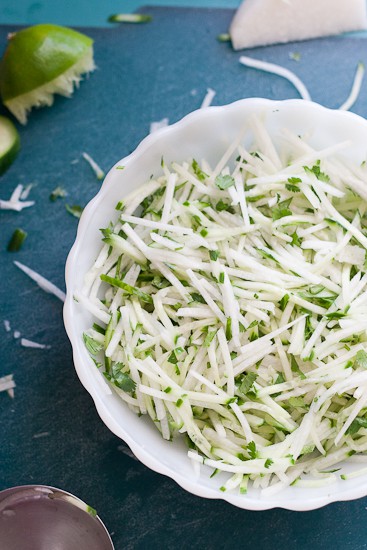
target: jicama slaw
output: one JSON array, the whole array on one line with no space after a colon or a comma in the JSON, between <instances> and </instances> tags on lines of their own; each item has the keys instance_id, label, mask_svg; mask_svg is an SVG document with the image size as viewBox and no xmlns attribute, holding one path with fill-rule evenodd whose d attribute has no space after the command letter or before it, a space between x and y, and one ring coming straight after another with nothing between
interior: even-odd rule
<instances>
[{"instance_id":1,"label":"jicama slaw","mask_svg":"<svg viewBox=\"0 0 367 550\"><path fill-rule=\"evenodd\" d=\"M162 158L160 173L116 205L120 218L102 231L104 246L85 279L85 286L74 298L97 319L83 337L92 359L121 399L137 414L148 414L167 441L184 433L193 463L211 466L213 473L224 472L232 474L220 489L246 492L249 481L269 496L292 484L303 486L321 486L365 472L367 463L367 190L365 186L367 169L340 156L350 143L341 143L316 152L305 140L286 130L275 145L261 120L251 119L252 147L231 145L214 168L201 158L167 165ZM364 469L347 475L334 466L345 460L364 463Z\"/></svg>"}]
</instances>

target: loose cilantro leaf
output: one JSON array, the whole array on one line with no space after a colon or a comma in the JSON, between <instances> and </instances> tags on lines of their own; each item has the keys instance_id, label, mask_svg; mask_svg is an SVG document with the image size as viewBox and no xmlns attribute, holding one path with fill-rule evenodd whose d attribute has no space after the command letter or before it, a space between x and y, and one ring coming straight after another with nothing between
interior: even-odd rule
<instances>
[{"instance_id":1,"label":"loose cilantro leaf","mask_svg":"<svg viewBox=\"0 0 367 550\"><path fill-rule=\"evenodd\" d=\"M251 441L247 446L247 450L249 455L251 459L256 459L258 456L258 454L255 442L253 441Z\"/></svg>"},{"instance_id":2,"label":"loose cilantro leaf","mask_svg":"<svg viewBox=\"0 0 367 550\"><path fill-rule=\"evenodd\" d=\"M191 298L192 296L193 301L205 304L206 302L204 298L203 298L201 294L197 293L191 293Z\"/></svg>"},{"instance_id":3,"label":"loose cilantro leaf","mask_svg":"<svg viewBox=\"0 0 367 550\"><path fill-rule=\"evenodd\" d=\"M318 160L315 165L310 168L310 167L305 166L303 167L305 171L306 172L314 174L319 181L326 182L326 183L330 181L330 177L326 174L322 172L321 173L320 164L320 160Z\"/></svg>"},{"instance_id":4,"label":"loose cilantro leaf","mask_svg":"<svg viewBox=\"0 0 367 550\"><path fill-rule=\"evenodd\" d=\"M242 382L240 386L239 390L241 394L245 395L250 392L253 388L253 385L257 378L257 374L252 372L249 372L249 373L243 376L242 378Z\"/></svg>"},{"instance_id":5,"label":"loose cilantro leaf","mask_svg":"<svg viewBox=\"0 0 367 550\"><path fill-rule=\"evenodd\" d=\"M218 175L215 180L215 184L219 189L223 190L227 189L235 184L235 181L233 177L229 175Z\"/></svg>"},{"instance_id":6,"label":"loose cilantro leaf","mask_svg":"<svg viewBox=\"0 0 367 550\"><path fill-rule=\"evenodd\" d=\"M302 242L302 240L298 235L296 229L292 235L290 235L292 239L291 245L294 246L300 247Z\"/></svg>"},{"instance_id":7,"label":"loose cilantro leaf","mask_svg":"<svg viewBox=\"0 0 367 550\"><path fill-rule=\"evenodd\" d=\"M136 387L136 383L131 379L129 375L121 371L125 366L121 363L114 363L109 373L105 372L104 374L107 379L117 387L124 391L128 393L132 393Z\"/></svg>"},{"instance_id":8,"label":"loose cilantro leaf","mask_svg":"<svg viewBox=\"0 0 367 550\"><path fill-rule=\"evenodd\" d=\"M230 204L226 203L221 199L216 203L215 209L219 212L224 211L228 211L228 212L233 214L234 213L234 209L233 208Z\"/></svg>"},{"instance_id":9,"label":"loose cilantro leaf","mask_svg":"<svg viewBox=\"0 0 367 550\"><path fill-rule=\"evenodd\" d=\"M178 357L177 359L176 355L174 351L173 350L168 358L168 362L172 364L176 364L175 365L178 363Z\"/></svg>"},{"instance_id":10,"label":"loose cilantro leaf","mask_svg":"<svg viewBox=\"0 0 367 550\"><path fill-rule=\"evenodd\" d=\"M356 434L359 430L361 428L367 428L367 419L365 418L357 417L352 423L349 427L346 432L347 435L352 435Z\"/></svg>"},{"instance_id":11,"label":"loose cilantro leaf","mask_svg":"<svg viewBox=\"0 0 367 550\"><path fill-rule=\"evenodd\" d=\"M296 185L291 184L287 183L289 184L285 184L286 189L291 192L295 192L295 193L300 191L299 187Z\"/></svg>"},{"instance_id":12,"label":"loose cilantro leaf","mask_svg":"<svg viewBox=\"0 0 367 550\"><path fill-rule=\"evenodd\" d=\"M366 369L367 369L367 355L366 351L362 350L361 350L357 352L355 359L354 367L356 368L360 367Z\"/></svg>"},{"instance_id":13,"label":"loose cilantro leaf","mask_svg":"<svg viewBox=\"0 0 367 550\"><path fill-rule=\"evenodd\" d=\"M337 320L345 317L346 315L346 313L341 311L337 311L335 312L331 312L326 314L325 317L330 320Z\"/></svg>"},{"instance_id":14,"label":"loose cilantro leaf","mask_svg":"<svg viewBox=\"0 0 367 550\"><path fill-rule=\"evenodd\" d=\"M306 377L302 371L301 371L297 362L294 356L292 356L291 359L291 368L292 372L297 373L300 377L301 379L305 379Z\"/></svg>"},{"instance_id":15,"label":"loose cilantro leaf","mask_svg":"<svg viewBox=\"0 0 367 550\"><path fill-rule=\"evenodd\" d=\"M290 198L283 201L279 202L277 206L272 210L272 217L274 221L275 221L283 217L290 216L292 215L292 211L289 209L290 203L291 205L292 198Z\"/></svg>"},{"instance_id":16,"label":"loose cilantro leaf","mask_svg":"<svg viewBox=\"0 0 367 550\"><path fill-rule=\"evenodd\" d=\"M210 250L209 252L210 258L211 260L216 261L219 255L219 251L217 250Z\"/></svg>"},{"instance_id":17,"label":"loose cilantro leaf","mask_svg":"<svg viewBox=\"0 0 367 550\"><path fill-rule=\"evenodd\" d=\"M274 385L280 384L285 382L285 379L283 374L281 373L279 373L276 380L275 379Z\"/></svg>"},{"instance_id":18,"label":"loose cilantro leaf","mask_svg":"<svg viewBox=\"0 0 367 550\"><path fill-rule=\"evenodd\" d=\"M98 342L87 334L88 333L83 333L83 340L86 347L88 351L91 355L95 355L101 350L103 346Z\"/></svg>"},{"instance_id":19,"label":"loose cilantro leaf","mask_svg":"<svg viewBox=\"0 0 367 550\"><path fill-rule=\"evenodd\" d=\"M268 458L265 462L264 466L266 467L264 468L269 468L273 463L274 461L272 459Z\"/></svg>"}]
</instances>

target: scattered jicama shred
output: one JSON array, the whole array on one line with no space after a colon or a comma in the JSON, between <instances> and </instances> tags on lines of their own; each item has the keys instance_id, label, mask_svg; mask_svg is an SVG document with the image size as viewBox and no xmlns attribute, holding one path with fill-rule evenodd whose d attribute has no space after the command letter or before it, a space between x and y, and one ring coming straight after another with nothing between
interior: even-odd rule
<instances>
[{"instance_id":1,"label":"scattered jicama shred","mask_svg":"<svg viewBox=\"0 0 367 550\"><path fill-rule=\"evenodd\" d=\"M0 392L7 391L8 395L12 398L14 398L14 389L16 385L13 379L13 374L9 375L7 375L0 378Z\"/></svg>"},{"instance_id":2,"label":"scattered jicama shred","mask_svg":"<svg viewBox=\"0 0 367 550\"><path fill-rule=\"evenodd\" d=\"M164 118L159 121L155 121L151 122L150 126L150 130L149 133L151 134L160 129L168 126L169 124L169 120L168 118Z\"/></svg>"},{"instance_id":3,"label":"scattered jicama shred","mask_svg":"<svg viewBox=\"0 0 367 550\"><path fill-rule=\"evenodd\" d=\"M105 176L105 172L102 169L88 153L84 152L82 154L83 157L90 166L93 171L95 174L98 180L102 180Z\"/></svg>"},{"instance_id":4,"label":"scattered jicama shred","mask_svg":"<svg viewBox=\"0 0 367 550\"><path fill-rule=\"evenodd\" d=\"M207 91L200 108L203 109L208 107L211 105L216 93L213 89L209 88L208 87Z\"/></svg>"},{"instance_id":5,"label":"scattered jicama shred","mask_svg":"<svg viewBox=\"0 0 367 550\"><path fill-rule=\"evenodd\" d=\"M365 72L365 68L364 64L360 62L357 67L353 83L350 94L346 100L339 108L341 110L349 110L354 104L357 100L359 96L361 89Z\"/></svg>"},{"instance_id":6,"label":"scattered jicama shred","mask_svg":"<svg viewBox=\"0 0 367 550\"><path fill-rule=\"evenodd\" d=\"M0 199L0 210L11 210L19 212L23 209L33 206L36 203L33 201L28 201L22 200L22 195L24 191L24 187L19 183L14 190L9 200L4 200Z\"/></svg>"},{"instance_id":7,"label":"scattered jicama shred","mask_svg":"<svg viewBox=\"0 0 367 550\"><path fill-rule=\"evenodd\" d=\"M22 337L20 342L23 347L33 348L34 349L51 349L51 346L49 345L39 343Z\"/></svg>"},{"instance_id":8,"label":"scattered jicama shred","mask_svg":"<svg viewBox=\"0 0 367 550\"><path fill-rule=\"evenodd\" d=\"M297 90L301 97L305 100L311 100L311 97L305 85L295 73L284 67L279 65L248 57L246 56L241 56L239 60L240 63L248 67L253 68L281 76L291 82Z\"/></svg>"},{"instance_id":9,"label":"scattered jicama shred","mask_svg":"<svg viewBox=\"0 0 367 550\"><path fill-rule=\"evenodd\" d=\"M29 277L36 282L39 287L46 292L50 293L54 295L62 301L64 302L66 297L64 292L60 290L57 286L52 283L38 273L21 263L17 261L13 263Z\"/></svg>"},{"instance_id":10,"label":"scattered jicama shred","mask_svg":"<svg viewBox=\"0 0 367 550\"><path fill-rule=\"evenodd\" d=\"M207 161L191 158L182 163L162 164L149 182L118 203L119 221L102 230L105 247L87 275L84 289L76 293L78 303L94 315L97 321L83 336L85 346L108 383L136 414L148 414L166 440L185 434L188 440L190 460L230 475L220 490L245 492L257 487L268 497L291 485L314 487L336 482L337 475L324 476L323 471L345 460L356 451L367 460L367 402L363 388L367 388L367 237L367 201L362 170L341 157L351 144L347 142L315 151L308 142L286 131L274 141L262 121L252 118L212 169ZM244 147L244 136L252 131L253 145Z\"/></svg>"},{"instance_id":11,"label":"scattered jicama shred","mask_svg":"<svg viewBox=\"0 0 367 550\"><path fill-rule=\"evenodd\" d=\"M3 321L4 327L6 332L10 332L11 330L11 325L9 320L5 320Z\"/></svg>"}]
</instances>

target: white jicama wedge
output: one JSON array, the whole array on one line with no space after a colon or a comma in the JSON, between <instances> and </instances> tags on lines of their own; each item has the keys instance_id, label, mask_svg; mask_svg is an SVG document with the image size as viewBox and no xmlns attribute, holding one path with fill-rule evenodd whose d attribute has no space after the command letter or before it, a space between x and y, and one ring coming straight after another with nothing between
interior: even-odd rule
<instances>
[{"instance_id":1,"label":"white jicama wedge","mask_svg":"<svg viewBox=\"0 0 367 550\"><path fill-rule=\"evenodd\" d=\"M277 43L282 43L338 34L344 32L367 29L366 2L362 0L244 0L238 9L232 21L230 28L230 34L233 46L235 50Z\"/></svg>"}]
</instances>

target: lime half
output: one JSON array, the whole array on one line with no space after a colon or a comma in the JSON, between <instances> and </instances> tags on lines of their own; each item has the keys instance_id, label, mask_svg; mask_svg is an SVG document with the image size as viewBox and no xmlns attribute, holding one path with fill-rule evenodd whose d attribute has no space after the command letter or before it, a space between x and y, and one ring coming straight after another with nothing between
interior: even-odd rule
<instances>
[{"instance_id":1,"label":"lime half","mask_svg":"<svg viewBox=\"0 0 367 550\"><path fill-rule=\"evenodd\" d=\"M18 132L13 123L8 119L6 117L0 116L0 175L4 173L14 160L19 150L20 146L20 141Z\"/></svg>"},{"instance_id":2,"label":"lime half","mask_svg":"<svg viewBox=\"0 0 367 550\"><path fill-rule=\"evenodd\" d=\"M22 124L26 124L28 112L34 107L51 106L56 93L67 97L72 95L74 87L79 85L82 73L92 72L95 68L93 57L93 40L87 36L69 28L48 24L39 24L9 35L7 48L0 63L0 94L4 104Z\"/></svg>"}]
</instances>

